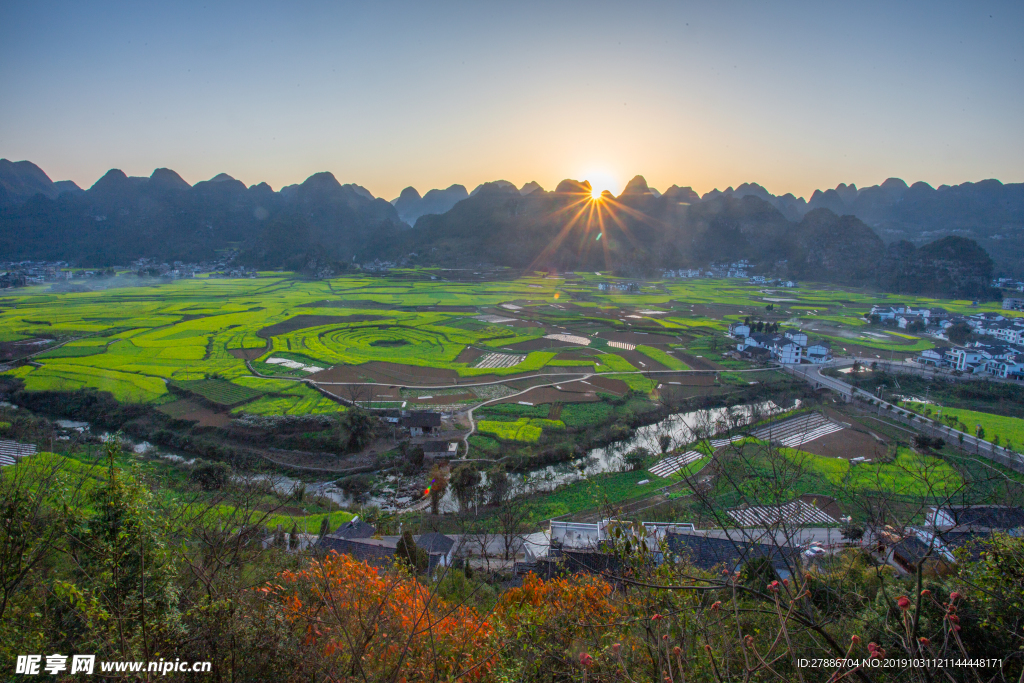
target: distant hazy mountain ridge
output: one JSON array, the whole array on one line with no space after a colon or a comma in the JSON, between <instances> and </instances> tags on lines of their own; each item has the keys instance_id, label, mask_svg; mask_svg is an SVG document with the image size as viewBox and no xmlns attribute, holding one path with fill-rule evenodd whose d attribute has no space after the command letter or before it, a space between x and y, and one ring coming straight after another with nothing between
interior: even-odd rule
<instances>
[{"instance_id":1,"label":"distant hazy mountain ridge","mask_svg":"<svg viewBox=\"0 0 1024 683\"><path fill-rule=\"evenodd\" d=\"M42 169L28 161L12 162L6 159L0 159L0 206L7 204L23 202L38 194L54 199L64 192L76 193L82 190L72 181L63 181L53 182Z\"/></svg>"},{"instance_id":2,"label":"distant hazy mountain ridge","mask_svg":"<svg viewBox=\"0 0 1024 683\"><path fill-rule=\"evenodd\" d=\"M265 267L303 268L310 264L362 262L376 258L446 265L488 263L518 267L591 268L637 273L746 258L764 272L853 284L883 283L893 291L959 291L966 296L978 295L988 256L971 238L988 247L1001 271L1017 275L1024 267L1024 186L991 180L938 189L893 179L867 189L845 184L813 194L809 202L791 195L774 196L756 182L699 195L690 188L673 185L661 195L636 175L616 199L607 193L589 228L573 216L589 206L590 183L566 178L550 193L533 181L519 188L504 179L479 185L470 193L461 184L421 193L410 186L389 203L356 184L341 184L331 173L319 173L275 193L265 182L248 187L225 173L191 186L172 170L161 168L148 177L129 177L114 168L84 192L72 183L53 183L34 163L0 160L0 259L61 259L84 265L122 264L142 256L189 261L208 259L217 249L238 248L247 263ZM946 237L963 238L954 255L928 244Z\"/></svg>"},{"instance_id":3,"label":"distant hazy mountain ridge","mask_svg":"<svg viewBox=\"0 0 1024 683\"><path fill-rule=\"evenodd\" d=\"M408 187L403 190L399 197L391 202L395 207L400 219L412 227L420 216L427 214L439 214L446 213L458 202L467 198L469 194L464 186L459 184L454 184L443 190L433 189L429 191L421 198L416 188Z\"/></svg>"}]
</instances>

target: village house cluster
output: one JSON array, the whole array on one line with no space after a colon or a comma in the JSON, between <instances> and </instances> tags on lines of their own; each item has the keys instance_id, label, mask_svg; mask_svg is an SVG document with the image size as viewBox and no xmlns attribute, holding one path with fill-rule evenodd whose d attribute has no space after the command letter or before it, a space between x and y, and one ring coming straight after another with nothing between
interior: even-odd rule
<instances>
[{"instance_id":1,"label":"village house cluster","mask_svg":"<svg viewBox=\"0 0 1024 683\"><path fill-rule=\"evenodd\" d=\"M926 350L915 360L921 364L963 373L982 375L986 374L1005 379L1024 379L1024 349L1019 346L1006 344L991 344L978 341L962 347L959 346Z\"/></svg>"},{"instance_id":2,"label":"village house cluster","mask_svg":"<svg viewBox=\"0 0 1024 683\"><path fill-rule=\"evenodd\" d=\"M995 505L943 505L928 509L924 523L900 531L891 527L869 528L854 533L851 518L842 514L836 500L826 496L805 495L786 505L759 507L734 528L702 529L689 522L632 522L616 519L587 523L550 520L547 531L503 540L480 538L472 534L452 537L436 532L413 536L413 543L426 554L427 563L420 571L430 576L444 568L474 562L481 564L481 550L496 556L512 556L513 585L529 572L547 580L568 573L588 573L610 578L623 569L614 538L643 539L653 550L648 559L656 564L684 560L706 571L719 566L737 572L750 561L768 560L781 579L843 548L859 547L901 575L914 574L917 564L924 561L931 571L945 572L956 568L960 550L975 559L982 548L978 545L997 533L1018 535L1024 532L1024 508ZM401 535L384 536L358 517L334 530L324 528L319 535L303 534L294 542L278 530L290 552L339 552L378 567L388 567L400 553ZM271 536L263 544L275 542Z\"/></svg>"},{"instance_id":3,"label":"village house cluster","mask_svg":"<svg viewBox=\"0 0 1024 683\"><path fill-rule=\"evenodd\" d=\"M175 261L168 263L152 258L140 258L128 264L101 268L78 268L64 261L21 261L0 263L0 289L52 283L57 291L74 291L83 285L87 289L103 288L107 285L97 281L128 273L140 277L156 277L173 280L193 278L197 275L209 273L211 277L238 278L246 277L255 278L258 274L255 269L239 266L234 263L237 252L231 251L214 261L192 262Z\"/></svg>"},{"instance_id":4,"label":"village house cluster","mask_svg":"<svg viewBox=\"0 0 1024 683\"><path fill-rule=\"evenodd\" d=\"M970 315L953 315L940 308L914 308L904 305L895 307L874 306L868 316L871 320L892 321L898 328L927 333L938 339L949 341L949 329L957 325L965 325L975 337L981 337L962 345L956 345L923 351L915 360L924 365L968 374L986 374L1001 378L1024 379L1024 319L1006 317L994 312L981 312ZM1003 299L1003 310L1022 310L1024 299Z\"/></svg>"},{"instance_id":5,"label":"village house cluster","mask_svg":"<svg viewBox=\"0 0 1024 683\"><path fill-rule=\"evenodd\" d=\"M737 352L747 357L765 360L771 359L784 364L796 364L805 363L823 364L832 360L832 351L828 342L817 342L811 343L806 333L797 330L775 331L754 331L759 328L756 323L743 322L730 325L729 334L737 340Z\"/></svg>"},{"instance_id":6,"label":"village house cluster","mask_svg":"<svg viewBox=\"0 0 1024 683\"><path fill-rule=\"evenodd\" d=\"M1019 535L1024 531L1024 508L995 505L943 505L929 509L924 524L909 527L902 531L887 527L863 530L863 536L854 540L847 537L842 526L801 526L780 508L766 511L771 516L750 527L722 529L700 529L689 523L632 523L609 519L596 523L550 521L549 546L535 557L516 565L517 573L532 571L546 578L570 571L603 575L615 574L621 568L618 555L614 552L613 531L618 528L621 535L644 539L649 547L658 549L650 555L656 564L683 559L706 571L721 565L734 572L753 560L768 560L780 578L790 577L793 571L843 547L858 546L901 575L913 575L919 562L925 562L930 571L948 572L957 566L960 550L976 560L982 549L980 544L996 533ZM827 497L804 496L790 512L817 509L832 525L851 522L848 517L838 518L837 502Z\"/></svg>"},{"instance_id":7,"label":"village house cluster","mask_svg":"<svg viewBox=\"0 0 1024 683\"><path fill-rule=\"evenodd\" d=\"M0 262L0 288L18 287L57 281L71 277L71 272L62 270L68 267L68 263L61 261L54 262L36 261Z\"/></svg>"},{"instance_id":8,"label":"village house cluster","mask_svg":"<svg viewBox=\"0 0 1024 683\"><path fill-rule=\"evenodd\" d=\"M1020 292L1024 292L1024 281L1009 277L1000 277L992 280L992 286L995 288L1007 290L1014 290Z\"/></svg>"}]
</instances>

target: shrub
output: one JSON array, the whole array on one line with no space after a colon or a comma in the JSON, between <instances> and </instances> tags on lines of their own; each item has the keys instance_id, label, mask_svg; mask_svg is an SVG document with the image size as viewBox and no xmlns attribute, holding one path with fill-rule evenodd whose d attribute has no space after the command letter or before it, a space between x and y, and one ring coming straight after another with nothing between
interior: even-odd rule
<instances>
[{"instance_id":1,"label":"shrub","mask_svg":"<svg viewBox=\"0 0 1024 683\"><path fill-rule=\"evenodd\" d=\"M630 451L623 457L628 470L633 471L640 469L643 465L646 459L650 456L650 452L646 449L642 447L637 447Z\"/></svg>"},{"instance_id":2,"label":"shrub","mask_svg":"<svg viewBox=\"0 0 1024 683\"><path fill-rule=\"evenodd\" d=\"M189 475L189 480L198 485L203 491L211 491L220 490L228 483L231 473L231 468L228 464L221 462L205 462L193 468Z\"/></svg>"},{"instance_id":3,"label":"shrub","mask_svg":"<svg viewBox=\"0 0 1024 683\"><path fill-rule=\"evenodd\" d=\"M495 661L490 657L495 630L485 618L466 606L448 604L415 579L402 571L380 571L347 555L331 554L324 558L311 560L301 571L284 571L259 590L280 605L279 615L301 640L305 654L298 660L305 671L295 671L296 680L318 678L323 671L347 671L357 662L360 680L454 680L480 681L488 679Z\"/></svg>"}]
</instances>

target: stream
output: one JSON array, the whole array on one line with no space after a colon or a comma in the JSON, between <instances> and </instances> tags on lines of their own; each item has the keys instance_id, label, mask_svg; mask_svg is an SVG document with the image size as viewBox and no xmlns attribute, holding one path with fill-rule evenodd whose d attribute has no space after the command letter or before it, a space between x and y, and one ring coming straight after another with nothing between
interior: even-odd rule
<instances>
[{"instance_id":1,"label":"stream","mask_svg":"<svg viewBox=\"0 0 1024 683\"><path fill-rule=\"evenodd\" d=\"M707 430L709 435L715 435L736 426L798 408L800 404L798 399L794 406L782 407L771 401L673 414L656 423L637 428L631 437L589 451L586 456L573 460L537 468L524 474L514 473L509 475L517 489L524 495L554 491L558 487L587 479L598 474L624 471L625 455L636 448L643 448L652 453L661 452L660 437L665 434L672 438L671 448L679 448L696 440L701 432ZM268 482L275 492L286 495L304 486L306 496L323 496L348 509L354 509L362 505L374 505L385 511L398 511L408 508L420 500L419 491L410 489L412 478L389 475L383 478L382 486L359 502L335 485L334 481L305 482L282 474L235 475L235 481ZM147 442L136 443L128 442L127 447L135 453L164 458L188 466L193 460L155 448ZM446 512L458 510L458 505L450 488L441 502L441 509ZM86 422L62 421L61 427L78 431L88 427ZM482 473L481 489L487 484L486 473Z\"/></svg>"},{"instance_id":2,"label":"stream","mask_svg":"<svg viewBox=\"0 0 1024 683\"><path fill-rule=\"evenodd\" d=\"M625 467L625 455L636 448L643 448L652 453L661 453L660 437L666 434L672 438L671 448L677 448L695 441L698 433L707 428L710 436L726 431L733 426L737 426L794 409L799 406L799 400L793 407L783 408L771 401L758 404L750 404L673 414L659 422L636 429L632 437L593 449L585 457L536 469L524 475L518 475L518 481L524 493L550 492L563 485L583 480L598 474L623 471Z\"/></svg>"}]
</instances>

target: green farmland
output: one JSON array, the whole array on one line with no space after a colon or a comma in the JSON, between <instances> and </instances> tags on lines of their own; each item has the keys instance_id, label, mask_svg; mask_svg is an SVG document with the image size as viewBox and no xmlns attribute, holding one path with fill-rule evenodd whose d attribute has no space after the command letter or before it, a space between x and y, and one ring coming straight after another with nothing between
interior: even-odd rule
<instances>
[{"instance_id":1,"label":"green farmland","mask_svg":"<svg viewBox=\"0 0 1024 683\"><path fill-rule=\"evenodd\" d=\"M932 345L932 340L869 324L863 316L875 304L937 305L958 312L994 311L996 305L902 297L831 287L801 287L777 291L735 280L668 280L643 282L636 293L610 293L597 287L616 278L590 273L559 277L536 275L489 282L449 280L445 271L412 270L379 277L352 275L317 282L278 272L245 279L199 278L161 283L123 275L101 292L56 293L39 286L12 291L0 305L0 344L28 349L2 372L10 391L25 389L24 404L35 394L45 412L64 401L96 402L86 390L105 392L114 400L85 419L101 422L120 405L126 411L110 432L142 414L134 429L162 447L247 469L280 468L311 481L336 480L357 494L387 490L389 473L399 471L423 491L427 468L409 466L404 438L389 426L372 428L370 436L357 436L362 413L347 406L447 412L442 439L465 440L459 451L519 473L575 460L593 448L628 438L638 426L658 421L672 405L732 405L750 400L808 398L806 384L785 373L735 357L727 326L747 319L806 331L813 340L829 340L837 353L911 356ZM784 494L833 492L840 500L883 486L922 498L921 481L945 491L963 481L938 458L915 455L903 445L887 463L853 465L835 457L787 453L805 473ZM658 505L685 505L690 492L680 473L661 479L642 470L606 472L531 499L531 518L578 512L596 505L636 503L661 486L676 485ZM1019 425L993 415L963 413L964 422L984 424L986 437L1021 442ZM761 500L758 484L771 480L773 469L751 462L748 499ZM692 475L710 461L706 456L687 466ZM723 494L715 505L736 505L740 499ZM294 513L315 525L319 519Z\"/></svg>"},{"instance_id":2,"label":"green farmland","mask_svg":"<svg viewBox=\"0 0 1024 683\"><path fill-rule=\"evenodd\" d=\"M353 276L310 282L284 273L243 280L200 278L153 285L122 275L123 286L87 293L54 293L41 286L21 289L5 297L0 319L0 337L8 343L35 339L50 340L50 346L5 371L36 392L89 388L109 392L120 402L160 404L173 401L181 391L201 396L215 405L262 414L325 412L329 398L295 394L295 380L392 383L410 386L509 379L540 373L597 373L622 379L635 391L648 392L657 384L640 370L652 361L667 371L691 370L694 355L715 369L744 369L746 365L722 356L730 343L721 334L728 324L750 317L805 327L813 337L831 340L838 353L847 345L852 350L911 354L931 346L931 340L868 327L862 317L872 304L897 303L896 296L828 287L767 290L735 280L674 280L646 283L637 294L600 293L596 283L615 279L588 273L569 277L522 277L500 282L457 282L429 278L429 271L398 271L388 278ZM902 297L897 301L967 312L971 303ZM489 354L520 354L518 364L498 366L479 360ZM304 372L303 367L352 370L339 380ZM625 335L632 340L629 351L610 342ZM394 371L393 377L372 374L383 363ZM289 383L258 379L257 374L292 378ZM569 413L567 424L583 424L589 419ZM544 340L544 336L569 335L574 341ZM300 369L289 369L283 362L299 363Z\"/></svg>"}]
</instances>

